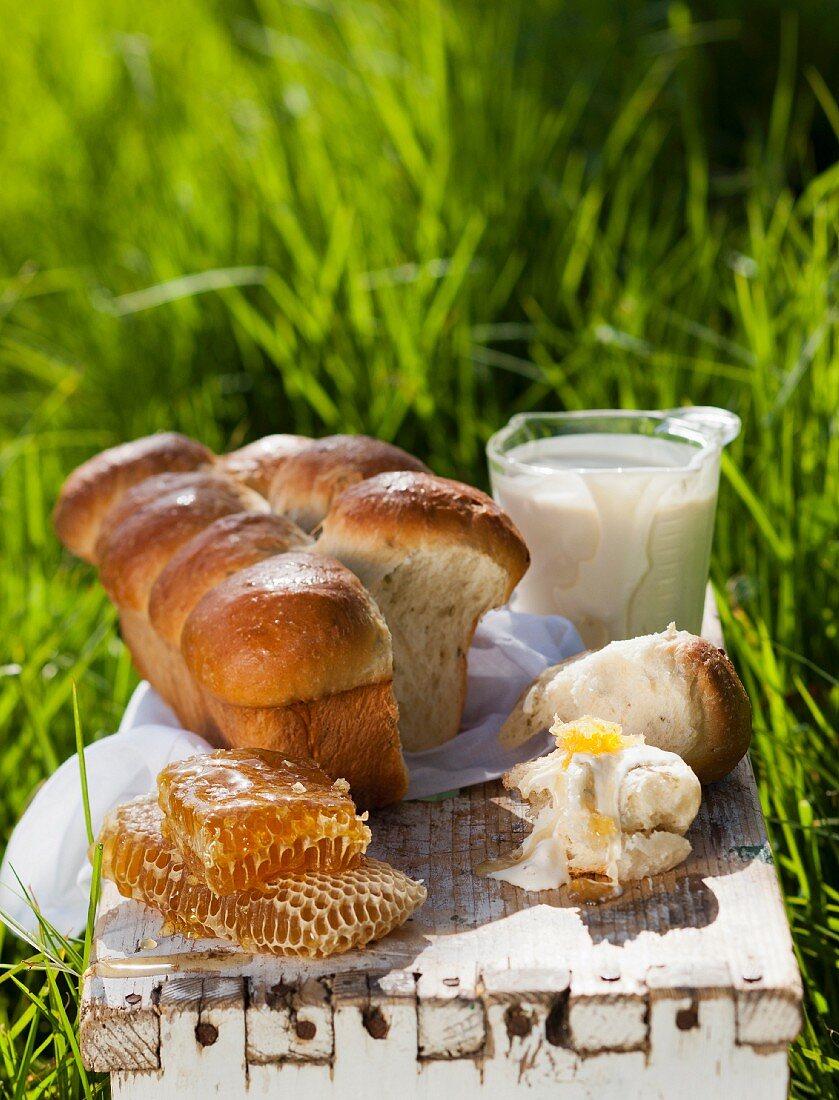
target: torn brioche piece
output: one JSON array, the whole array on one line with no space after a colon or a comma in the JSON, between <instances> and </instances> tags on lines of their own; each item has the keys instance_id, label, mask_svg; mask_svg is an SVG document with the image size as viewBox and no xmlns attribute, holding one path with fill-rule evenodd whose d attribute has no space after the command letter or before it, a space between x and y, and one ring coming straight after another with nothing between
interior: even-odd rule
<instances>
[{"instance_id":1,"label":"torn brioche piece","mask_svg":"<svg viewBox=\"0 0 839 1100\"><path fill-rule=\"evenodd\" d=\"M751 736L751 707L743 685L725 653L706 640L670 625L664 632L611 643L602 649L584 654L547 669L522 695L499 733L499 741L506 749L515 747L550 726L555 716L567 722L589 713L620 724L627 735L643 735L648 745L677 753L688 763L703 784L717 780L729 773L747 752Z\"/></svg>"},{"instance_id":2,"label":"torn brioche piece","mask_svg":"<svg viewBox=\"0 0 839 1100\"><path fill-rule=\"evenodd\" d=\"M426 888L384 862L362 857L357 866L338 873L312 871L278 878L267 891L242 890L220 897L188 869L175 846L163 835L161 810L153 795L146 795L118 807L107 816L98 840L103 846L102 875L115 883L121 895L143 902L163 914L163 935L176 932L193 937L216 937L232 941L249 951L312 958L328 956L366 945L399 927L426 898Z\"/></svg>"},{"instance_id":3,"label":"torn brioche piece","mask_svg":"<svg viewBox=\"0 0 839 1100\"><path fill-rule=\"evenodd\" d=\"M669 870L685 859L692 848L684 836L699 810L701 798L700 782L680 756L645 744L643 735L625 735L619 725L588 716L568 724L557 721L551 728L558 748L547 756L518 765L503 778L506 788L518 790L536 813L532 832L521 847L509 856L480 865L479 872L527 890L540 891L568 885L574 897L597 902L621 894L623 884Z\"/></svg>"},{"instance_id":4,"label":"torn brioche piece","mask_svg":"<svg viewBox=\"0 0 839 1100\"><path fill-rule=\"evenodd\" d=\"M265 890L281 875L321 870L335 874L357 866L372 837L364 816L358 816L345 779L332 780L314 762L294 760L266 749L243 749L193 756L170 764L158 775L158 803L163 814L163 831L179 851L189 870L204 881L214 894L225 895L243 889Z\"/></svg>"},{"instance_id":5,"label":"torn brioche piece","mask_svg":"<svg viewBox=\"0 0 839 1100\"><path fill-rule=\"evenodd\" d=\"M389 626L393 643L394 689L400 712L399 726L403 747L412 753L439 745L458 734L466 695L467 654L479 619L490 609L504 604L529 565L529 555L522 537L508 516L485 494L471 486L429 474L413 472L389 472L368 478L338 496L323 522L315 553L332 555L351 569L374 597Z\"/></svg>"}]
</instances>

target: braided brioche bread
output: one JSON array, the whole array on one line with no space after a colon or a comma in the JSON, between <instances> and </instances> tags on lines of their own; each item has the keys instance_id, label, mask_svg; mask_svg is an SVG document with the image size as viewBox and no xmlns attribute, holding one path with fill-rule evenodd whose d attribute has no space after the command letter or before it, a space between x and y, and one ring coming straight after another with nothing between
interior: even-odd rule
<instances>
[{"instance_id":1,"label":"braided brioche bread","mask_svg":"<svg viewBox=\"0 0 839 1100\"><path fill-rule=\"evenodd\" d=\"M278 434L218 458L195 441L170 433L118 447L92 459L69 476L56 505L55 527L69 549L99 565L103 586L119 610L121 629L138 670L174 709L182 723L220 746L267 748L316 760L332 778L347 778L359 806L375 807L402 799L408 785L401 745L418 750L456 735L465 699L466 652L481 614L505 601L527 567L528 555L520 535L505 514L483 493L430 474L421 462L400 449L366 437L338 436L316 441ZM323 532L315 543L305 532L321 525Z\"/></svg>"}]
</instances>

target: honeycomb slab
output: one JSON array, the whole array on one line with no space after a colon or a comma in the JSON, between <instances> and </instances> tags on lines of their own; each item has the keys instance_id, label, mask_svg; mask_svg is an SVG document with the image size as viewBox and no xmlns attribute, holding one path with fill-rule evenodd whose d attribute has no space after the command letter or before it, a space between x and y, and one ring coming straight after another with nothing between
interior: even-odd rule
<instances>
[{"instance_id":1,"label":"honeycomb slab","mask_svg":"<svg viewBox=\"0 0 839 1100\"><path fill-rule=\"evenodd\" d=\"M158 777L158 800L163 816L163 832L179 851L187 868L219 896L246 889L266 889L280 876L312 871L341 872L357 867L371 839L364 817L358 815L345 780L332 781L315 763L296 761L266 749L224 750L175 762L163 770Z\"/></svg>"},{"instance_id":2,"label":"honeycomb slab","mask_svg":"<svg viewBox=\"0 0 839 1100\"><path fill-rule=\"evenodd\" d=\"M426 898L425 887L383 862L361 856L356 867L337 873L314 871L281 877L264 891L242 890L220 897L188 870L177 850L163 834L161 809L151 794L119 806L106 818L99 840L103 846L102 875L114 881L120 893L157 909L164 917L163 935L175 932L194 937L216 937L234 941L248 951L313 958L341 953L377 940L402 924Z\"/></svg>"}]
</instances>

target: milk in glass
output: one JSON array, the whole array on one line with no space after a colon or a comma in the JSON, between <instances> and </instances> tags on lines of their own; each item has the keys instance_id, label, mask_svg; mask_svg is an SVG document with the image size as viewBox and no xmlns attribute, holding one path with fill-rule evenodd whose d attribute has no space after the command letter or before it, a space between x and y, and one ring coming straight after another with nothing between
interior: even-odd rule
<instances>
[{"instance_id":1,"label":"milk in glass","mask_svg":"<svg viewBox=\"0 0 839 1100\"><path fill-rule=\"evenodd\" d=\"M514 594L513 608L532 613L558 613L573 620L588 647L665 629L670 622L697 634L701 628L719 477L720 438L707 447L694 433L658 435L616 430L617 422L610 422L608 431L575 431L516 442L513 434L500 462L494 460L490 445L490 466L494 497L518 526L530 550L533 562Z\"/></svg>"}]
</instances>

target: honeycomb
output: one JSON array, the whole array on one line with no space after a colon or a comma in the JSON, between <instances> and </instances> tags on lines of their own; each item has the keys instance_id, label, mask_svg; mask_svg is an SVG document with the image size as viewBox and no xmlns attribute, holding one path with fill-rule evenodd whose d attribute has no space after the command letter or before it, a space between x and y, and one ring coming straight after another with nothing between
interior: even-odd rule
<instances>
[{"instance_id":1,"label":"honeycomb","mask_svg":"<svg viewBox=\"0 0 839 1100\"><path fill-rule=\"evenodd\" d=\"M161 811L153 796L144 796L118 807L107 816L99 840L103 845L102 875L114 881L121 895L144 902L164 915L163 935L176 932L195 937L215 937L234 941L249 951L313 958L323 957L360 947L383 936L402 924L426 898L425 887L384 863L362 857L356 867L333 875L320 871L284 876L264 891L244 890L220 898L190 872L161 830Z\"/></svg>"},{"instance_id":2,"label":"honeycomb","mask_svg":"<svg viewBox=\"0 0 839 1100\"><path fill-rule=\"evenodd\" d=\"M332 781L316 764L290 760L279 753L260 749L224 750L175 762L163 770L158 777L158 801L164 817L163 832L180 852L188 869L219 896L246 889L263 889L281 875L313 871L341 872L357 866L370 841L370 830L356 811L345 780Z\"/></svg>"}]
</instances>

